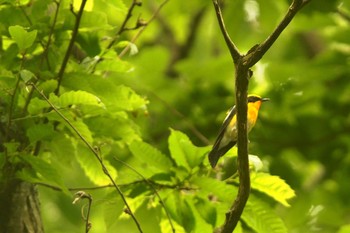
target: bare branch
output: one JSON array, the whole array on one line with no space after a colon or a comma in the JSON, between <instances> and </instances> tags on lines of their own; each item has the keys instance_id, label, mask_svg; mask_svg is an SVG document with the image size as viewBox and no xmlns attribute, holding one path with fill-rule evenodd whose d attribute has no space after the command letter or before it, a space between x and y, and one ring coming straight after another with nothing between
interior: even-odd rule
<instances>
[{"instance_id":1,"label":"bare branch","mask_svg":"<svg viewBox=\"0 0 350 233\"><path fill-rule=\"evenodd\" d=\"M249 67L251 67L257 63L270 48L278 38L284 29L287 27L294 17L299 10L308 3L311 1L309 0L294 0L291 4L286 14L282 20L279 24L271 34L272 35L268 36L264 42L252 48L244 58L244 62L243 63Z\"/></svg>"},{"instance_id":2,"label":"bare branch","mask_svg":"<svg viewBox=\"0 0 350 233\"><path fill-rule=\"evenodd\" d=\"M108 45L106 49L108 50L109 49L114 45L120 35L125 31L131 29L127 29L126 26L127 23L132 16L132 13L135 7L137 6L141 6L142 4L142 2L138 0L133 0L130 6L122 24L120 27L120 28L112 40Z\"/></svg>"},{"instance_id":3,"label":"bare branch","mask_svg":"<svg viewBox=\"0 0 350 233\"><path fill-rule=\"evenodd\" d=\"M73 29L71 38L69 42L69 44L64 57L59 71L57 77L57 81L58 81L56 89L54 92L56 94L60 93L59 92L59 90L67 64L75 42L78 32L82 16L87 0L82 0L79 10L77 14L73 13L76 17L76 19L75 24Z\"/></svg>"},{"instance_id":4,"label":"bare branch","mask_svg":"<svg viewBox=\"0 0 350 233\"><path fill-rule=\"evenodd\" d=\"M231 56L235 63L241 56L241 55L238 49L234 43L231 39L226 29L220 6L219 5L218 0L213 0L213 2L219 25L222 33L224 37L226 43L231 54Z\"/></svg>"},{"instance_id":5,"label":"bare branch","mask_svg":"<svg viewBox=\"0 0 350 233\"><path fill-rule=\"evenodd\" d=\"M134 36L131 40L130 42L134 44L135 42L140 36L149 24L156 18L160 11L169 0L164 0L158 7L157 9L152 16L148 21L144 23L144 26L140 28L140 29ZM118 56L120 58L124 56L128 51L130 49L131 45L129 45L125 47Z\"/></svg>"}]
</instances>

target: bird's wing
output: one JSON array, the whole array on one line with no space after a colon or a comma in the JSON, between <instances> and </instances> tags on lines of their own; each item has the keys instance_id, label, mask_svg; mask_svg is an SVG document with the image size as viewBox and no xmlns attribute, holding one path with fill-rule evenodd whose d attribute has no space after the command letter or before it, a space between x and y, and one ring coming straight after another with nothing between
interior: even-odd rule
<instances>
[{"instance_id":1,"label":"bird's wing","mask_svg":"<svg viewBox=\"0 0 350 233\"><path fill-rule=\"evenodd\" d=\"M220 157L224 155L228 150L234 146L236 142L230 141L226 142L225 145L221 145L221 142L223 138L227 128L235 114L236 114L236 109L234 105L230 110L225 119L221 127L218 135L212 149L209 154L209 160L212 167L216 167L215 166Z\"/></svg>"}]
</instances>

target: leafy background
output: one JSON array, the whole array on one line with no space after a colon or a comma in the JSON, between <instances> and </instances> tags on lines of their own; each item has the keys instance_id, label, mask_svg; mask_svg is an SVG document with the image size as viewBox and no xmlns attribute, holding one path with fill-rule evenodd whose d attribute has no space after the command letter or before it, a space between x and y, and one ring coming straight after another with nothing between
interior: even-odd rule
<instances>
[{"instance_id":1,"label":"leafy background","mask_svg":"<svg viewBox=\"0 0 350 233\"><path fill-rule=\"evenodd\" d=\"M81 208L86 212L84 201L72 206L73 194L79 190L85 190L94 198L89 219L93 226L90 232L138 232L135 224L125 210L122 200L103 172L98 161L72 129L28 83L34 83L49 99L91 145L97 148L105 166L120 187L145 232L172 232L170 220L177 232L211 232L224 221L224 215L237 193L237 178L235 174L235 148L222 160L218 170L210 169L206 156L228 108L234 104L234 92L233 65L219 30L211 1L193 0L188 2L168 1L134 43L130 42L143 25L135 30L124 30L118 34L132 1L87 1L73 51L62 78L59 94L54 94L59 82L57 76L61 68L81 1L0 1L1 35L0 70L1 152L1 185L7 184L7 166L21 164L12 176L38 185L43 223L47 232L84 232L84 222L81 217ZM338 1L314 0L300 12L265 56L253 69L254 75L250 83L250 91L272 99L262 106L257 125L250 135L250 153L259 156L252 165L252 193L235 232L350 232L349 192L350 160L350 123L349 112L350 94L349 75L350 1ZM224 16L228 29L239 49L243 52L266 38L282 18L288 8L289 1L257 0L224 2ZM150 19L162 3L161 1L144 1L141 6L136 6L125 28L130 28ZM127 53L123 51L126 46L131 46ZM253 170L262 164L262 170ZM107 47L115 39L113 46Z\"/></svg>"}]
</instances>

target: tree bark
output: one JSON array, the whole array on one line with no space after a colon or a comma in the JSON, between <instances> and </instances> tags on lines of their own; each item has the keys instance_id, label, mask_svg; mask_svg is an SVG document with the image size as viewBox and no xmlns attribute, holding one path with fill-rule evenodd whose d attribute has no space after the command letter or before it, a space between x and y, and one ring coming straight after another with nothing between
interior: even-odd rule
<instances>
[{"instance_id":1,"label":"tree bark","mask_svg":"<svg viewBox=\"0 0 350 233\"><path fill-rule=\"evenodd\" d=\"M0 233L44 233L40 212L40 206L38 197L38 193L35 185L16 179L10 179L0 187Z\"/></svg>"}]
</instances>

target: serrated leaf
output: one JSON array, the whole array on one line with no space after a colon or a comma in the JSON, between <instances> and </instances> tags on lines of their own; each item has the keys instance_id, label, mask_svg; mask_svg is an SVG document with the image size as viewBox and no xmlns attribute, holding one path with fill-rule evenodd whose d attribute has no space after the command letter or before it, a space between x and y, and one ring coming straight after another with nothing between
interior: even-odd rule
<instances>
[{"instance_id":1,"label":"serrated leaf","mask_svg":"<svg viewBox=\"0 0 350 233\"><path fill-rule=\"evenodd\" d=\"M219 200L225 202L229 202L233 200L236 197L238 189L237 187L231 185L227 185L224 181L222 181L208 177L196 177L192 179L191 178L191 183L199 187L201 191L202 192L206 194L207 196L211 195L215 195Z\"/></svg>"},{"instance_id":2,"label":"serrated leaf","mask_svg":"<svg viewBox=\"0 0 350 233\"><path fill-rule=\"evenodd\" d=\"M85 172L85 174L94 184L99 185L104 185L109 184L112 182L110 180L103 171L103 170L100 163L92 152L84 145L80 143L77 146L77 159L80 165ZM114 180L117 176L117 171L107 160L103 160L103 162L108 171L111 176Z\"/></svg>"},{"instance_id":3,"label":"serrated leaf","mask_svg":"<svg viewBox=\"0 0 350 233\"><path fill-rule=\"evenodd\" d=\"M85 140L91 144L93 143L93 140L92 133L87 125L81 120L70 120L70 122L73 126L80 134ZM77 133L71 127L67 125L68 129L71 131L74 136L78 137Z\"/></svg>"},{"instance_id":4,"label":"serrated leaf","mask_svg":"<svg viewBox=\"0 0 350 233\"><path fill-rule=\"evenodd\" d=\"M277 176L273 176L266 173L252 173L251 178L251 184L252 188L264 193L273 198L280 203L287 207L291 205L286 201L292 198L296 196L294 191L284 180Z\"/></svg>"},{"instance_id":5,"label":"serrated leaf","mask_svg":"<svg viewBox=\"0 0 350 233\"><path fill-rule=\"evenodd\" d=\"M66 187L60 174L53 165L41 158L36 156L27 155L25 156L21 156L21 160L22 159L30 165L34 172L33 174L29 172L25 169L17 174L18 177L24 180L31 182L35 181L36 182L40 182L57 186L61 188L64 192L69 193L68 189Z\"/></svg>"},{"instance_id":6,"label":"serrated leaf","mask_svg":"<svg viewBox=\"0 0 350 233\"><path fill-rule=\"evenodd\" d=\"M20 50L24 50L30 47L34 42L36 38L37 34L37 30L34 30L30 32L28 32L21 26L18 25L14 26L10 26L9 28L9 32L12 38L16 43L18 46Z\"/></svg>"},{"instance_id":7,"label":"serrated leaf","mask_svg":"<svg viewBox=\"0 0 350 233\"><path fill-rule=\"evenodd\" d=\"M288 231L284 223L281 218L277 216L273 209L272 209L264 202L257 198L253 195L250 196L241 217L246 224L256 232L263 233L287 233Z\"/></svg>"},{"instance_id":8,"label":"serrated leaf","mask_svg":"<svg viewBox=\"0 0 350 233\"><path fill-rule=\"evenodd\" d=\"M86 105L103 106L103 104L100 99L96 96L88 92L84 91L69 91L62 94L62 95L58 97L53 94L51 94L49 99L52 103L58 107L66 107L72 105Z\"/></svg>"},{"instance_id":9,"label":"serrated leaf","mask_svg":"<svg viewBox=\"0 0 350 233\"><path fill-rule=\"evenodd\" d=\"M188 169L194 168L194 167L199 165L203 160L205 153L208 149L204 147L198 147L194 146L188 137L183 133L182 132L171 129L171 134L168 139L169 149L172 157L178 166L182 166Z\"/></svg>"},{"instance_id":10,"label":"serrated leaf","mask_svg":"<svg viewBox=\"0 0 350 233\"><path fill-rule=\"evenodd\" d=\"M169 171L170 167L172 166L172 162L171 161L166 155L162 153L158 150L150 145L142 141L135 141L129 145L129 148L135 157L147 164L147 165L158 169L161 171L165 171L165 172Z\"/></svg>"}]
</instances>

